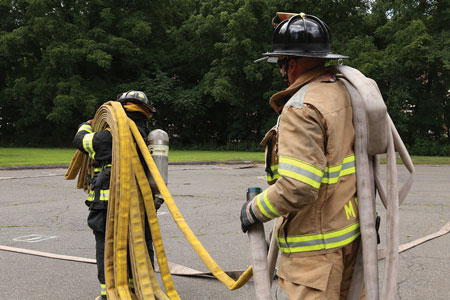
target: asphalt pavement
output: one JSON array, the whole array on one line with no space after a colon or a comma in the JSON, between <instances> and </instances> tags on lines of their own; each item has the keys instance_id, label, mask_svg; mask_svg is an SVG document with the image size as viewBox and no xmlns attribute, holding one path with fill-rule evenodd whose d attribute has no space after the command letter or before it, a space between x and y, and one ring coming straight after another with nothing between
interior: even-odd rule
<instances>
[{"instance_id":1,"label":"asphalt pavement","mask_svg":"<svg viewBox=\"0 0 450 300\"><path fill-rule=\"evenodd\" d=\"M84 204L85 193L75 187L76 182L64 180L65 168L46 169L0 170L0 246L6 246L93 259L95 258L94 236L86 224L87 208ZM169 189L187 223L210 254L224 270L245 270L250 264L248 238L240 231L239 210L245 198L246 188L255 186L266 187L263 165L243 164L219 165L169 165ZM98 285L95 264L60 260L0 250L0 299L16 300L65 299L94 299L98 294ZM400 244L407 243L437 231L450 220L450 166L417 166L415 183L408 197L400 209ZM450 299L450 233L400 254L397 300L433 299L438 300ZM174 282L181 299L223 299L250 300L255 299L252 281L236 291L229 291L219 280L211 279L173 276ZM201 271L209 271L187 242L164 205L158 212L158 216L168 261ZM382 219L381 230L384 231L385 210L379 201L377 210ZM403 167L399 167L400 179L407 175ZM382 280L383 276L383 262L379 262ZM264 227L268 233L273 224L268 224ZM381 248L385 242L382 235Z\"/></svg>"}]
</instances>

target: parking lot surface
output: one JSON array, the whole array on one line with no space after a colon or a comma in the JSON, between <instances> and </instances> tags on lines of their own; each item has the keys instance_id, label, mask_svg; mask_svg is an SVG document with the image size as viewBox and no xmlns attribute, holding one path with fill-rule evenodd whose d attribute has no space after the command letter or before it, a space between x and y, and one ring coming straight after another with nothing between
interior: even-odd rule
<instances>
[{"instance_id":1,"label":"parking lot surface","mask_svg":"<svg viewBox=\"0 0 450 300\"><path fill-rule=\"evenodd\" d=\"M76 182L64 180L65 168L54 169L0 170L0 245L4 246L93 259L95 255L94 236L86 224L87 208L84 204L85 193L75 187ZM257 186L266 188L263 165L242 164L224 165L169 165L169 189L187 223L211 255L224 270L245 270L250 264L248 238L240 230L239 212L246 195L246 188ZM53 259L0 250L0 299L17 300L34 299L94 299L99 293L95 264ZM437 231L450 220L450 166L417 166L415 183L408 197L400 209L400 244L407 243ZM407 300L432 299L439 300L450 299L450 235L445 235L400 254L397 299ZM229 291L219 280L176 276L172 276L181 299L225 299L248 300L255 299L253 282L235 291ZM165 205L157 212L168 261L201 271L208 270L184 238ZM377 210L382 219L381 231L385 230L384 209L378 200ZM400 180L406 176L406 169L399 167ZM265 224L267 235L272 224ZM383 261L378 263L383 274ZM385 242L382 235L381 248Z\"/></svg>"}]
</instances>

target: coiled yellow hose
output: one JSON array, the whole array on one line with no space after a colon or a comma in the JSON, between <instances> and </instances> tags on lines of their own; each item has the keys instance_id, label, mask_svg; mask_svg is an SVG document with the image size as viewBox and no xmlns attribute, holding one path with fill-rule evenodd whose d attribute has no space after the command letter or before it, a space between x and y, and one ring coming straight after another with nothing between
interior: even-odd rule
<instances>
[{"instance_id":1,"label":"coiled yellow hose","mask_svg":"<svg viewBox=\"0 0 450 300\"><path fill-rule=\"evenodd\" d=\"M98 110L93 120L92 127L95 132L110 127L113 139L111 181L106 232L105 253L105 270L107 295L110 300L151 299L180 299L174 287L164 249L150 185L138 153L142 156L174 220L192 247L215 277L231 290L239 289L253 276L251 266L235 281L220 268L203 246L184 220L164 182L154 161L141 135L134 122L128 118L121 104L117 102L111 101L101 106ZM66 175L66 179L74 179L78 173L77 187L87 189L86 177L92 174L91 160L78 150L70 165ZM146 211L162 280L166 293L161 290L152 267L145 242L145 215ZM128 274L127 263L128 248L131 262L132 275ZM133 277L135 293L131 292L129 285L129 277Z\"/></svg>"}]
</instances>

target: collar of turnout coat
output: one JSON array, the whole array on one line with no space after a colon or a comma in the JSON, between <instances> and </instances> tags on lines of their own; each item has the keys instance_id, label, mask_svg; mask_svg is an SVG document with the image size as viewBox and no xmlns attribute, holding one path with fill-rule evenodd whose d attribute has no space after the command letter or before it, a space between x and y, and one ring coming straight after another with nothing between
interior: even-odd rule
<instances>
[{"instance_id":1,"label":"collar of turnout coat","mask_svg":"<svg viewBox=\"0 0 450 300\"><path fill-rule=\"evenodd\" d=\"M280 115L282 109L284 105L289 99L296 92L304 85L316 77L322 74L327 71L327 68L321 66L316 68L312 69L298 77L293 84L291 84L288 88L273 95L270 100L270 104L273 109Z\"/></svg>"}]
</instances>

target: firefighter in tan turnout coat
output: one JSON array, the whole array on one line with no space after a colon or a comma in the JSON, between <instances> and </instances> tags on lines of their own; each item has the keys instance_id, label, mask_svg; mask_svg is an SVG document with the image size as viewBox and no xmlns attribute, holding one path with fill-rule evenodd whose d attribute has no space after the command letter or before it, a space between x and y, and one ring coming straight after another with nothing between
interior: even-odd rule
<instances>
[{"instance_id":1,"label":"firefighter in tan turnout coat","mask_svg":"<svg viewBox=\"0 0 450 300\"><path fill-rule=\"evenodd\" d=\"M278 283L290 300L321 299L346 299L360 242L358 207L356 188L354 141L355 136L352 121L352 110L350 98L344 85L324 66L327 59L338 59L347 57L330 52L330 36L328 26L315 16L303 14L279 14L273 19L276 26L273 36L272 51L263 54L270 61L277 61L283 78L289 83L288 88L273 95L269 103L279 115L277 124L267 133L262 142L266 149L266 178L270 186L242 207L241 216L242 229L245 233L249 226L259 221L264 222L277 218L275 233L281 255L278 271Z\"/></svg>"}]
</instances>

